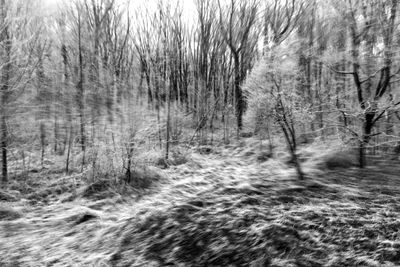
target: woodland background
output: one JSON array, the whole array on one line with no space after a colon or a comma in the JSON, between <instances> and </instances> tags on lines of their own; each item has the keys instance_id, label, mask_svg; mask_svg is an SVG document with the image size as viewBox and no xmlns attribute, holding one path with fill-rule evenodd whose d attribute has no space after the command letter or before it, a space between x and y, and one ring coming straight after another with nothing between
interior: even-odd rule
<instances>
[{"instance_id":1,"label":"woodland background","mask_svg":"<svg viewBox=\"0 0 400 267\"><path fill-rule=\"evenodd\" d=\"M109 0L87 1L60 2L58 9L48 15L39 1L1 1L1 130L2 178L5 183L8 178L9 160L22 160L25 169L30 154L40 154L40 165L44 165L45 158L56 154L65 156L65 171L69 172L78 152L81 165L85 165L104 149L123 150L123 169L129 169L134 152L139 143L165 150L164 157L168 161L171 145L197 141L203 144L222 140L227 143L236 134L247 132L284 136L295 161L296 143L309 141L315 138L337 137L350 147L359 147L359 166L365 166L365 153L387 152L397 145L399 120L397 90L399 72L398 1L238 1L195 1L191 12L186 12L181 2L158 2L131 9L128 3ZM248 123L243 123L245 112Z\"/></svg>"},{"instance_id":2,"label":"woodland background","mask_svg":"<svg viewBox=\"0 0 400 267\"><path fill-rule=\"evenodd\" d=\"M399 94L400 72L399 0L230 0L156 1L78 0L68 1L0 0L0 157L1 171L0 194L0 266L260 266L285 267L400 266L400 190L399 175L400 133Z\"/></svg>"}]
</instances>

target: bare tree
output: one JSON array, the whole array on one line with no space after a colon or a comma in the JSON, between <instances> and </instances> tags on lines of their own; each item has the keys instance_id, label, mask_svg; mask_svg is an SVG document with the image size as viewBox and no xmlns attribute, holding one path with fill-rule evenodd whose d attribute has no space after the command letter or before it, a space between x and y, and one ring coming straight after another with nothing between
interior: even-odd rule
<instances>
[{"instance_id":1,"label":"bare tree","mask_svg":"<svg viewBox=\"0 0 400 267\"><path fill-rule=\"evenodd\" d=\"M266 58L259 61L247 79L244 86L250 97L251 107L256 116L266 121L259 122L269 127L268 120L272 119L279 128L287 145L288 151L291 157L290 162L294 165L298 178L301 180L305 178L298 155L298 138L297 129L302 121L301 119L304 112L301 103L302 95L296 94L296 88L292 82L295 78L298 70L295 61L289 57L286 58L282 51L275 51L276 61L271 61Z\"/></svg>"},{"instance_id":2,"label":"bare tree","mask_svg":"<svg viewBox=\"0 0 400 267\"><path fill-rule=\"evenodd\" d=\"M0 41L3 45L2 46L1 56L3 63L1 71L2 71L1 82L1 102L0 123L1 141L2 167L2 180L5 184L8 180L8 159L7 155L8 145L7 112L6 108L8 104L8 96L10 92L11 66L11 51L12 45L11 36L9 31L8 10L5 0L0 0L1 9L0 20L1 25Z\"/></svg>"},{"instance_id":3,"label":"bare tree","mask_svg":"<svg viewBox=\"0 0 400 267\"><path fill-rule=\"evenodd\" d=\"M50 93L48 87L47 80L44 71L44 63L45 55L49 46L46 39L43 38L37 45L36 52L37 59L36 78L37 100L38 108L37 117L39 124L39 131L41 150L41 164L43 168L44 161L45 151L47 143L46 138L46 121L49 121L50 113L50 108L52 99L49 97ZM55 146L55 153L57 150L57 135L56 133L54 142ZM58 133L57 125L55 125L55 132Z\"/></svg>"},{"instance_id":4,"label":"bare tree","mask_svg":"<svg viewBox=\"0 0 400 267\"><path fill-rule=\"evenodd\" d=\"M299 19L301 18L304 11L305 10L304 1L300 0L286 0L282 1L278 0L274 0L268 2L266 6L264 18L264 38L265 48L272 45L277 45L283 42L293 31L297 27Z\"/></svg>"},{"instance_id":5,"label":"bare tree","mask_svg":"<svg viewBox=\"0 0 400 267\"><path fill-rule=\"evenodd\" d=\"M8 177L8 154L12 136L8 125L11 123L18 124L15 118L9 114L18 114L20 104L24 103L21 96L25 91L37 66L36 62L33 55L36 48L39 35L37 26L31 15L27 11L27 3L22 1L10 2L0 1L0 42L1 46L0 51L0 56L3 62L1 66L0 107L0 147L2 162L2 180L7 183ZM34 5L36 2L29 3Z\"/></svg>"},{"instance_id":6,"label":"bare tree","mask_svg":"<svg viewBox=\"0 0 400 267\"><path fill-rule=\"evenodd\" d=\"M359 143L359 164L361 168L365 166L366 161L365 149L373 136L373 130L377 122L383 117L387 110L396 106L400 105L400 102L396 103L391 103L384 100L393 78L400 72L396 70L393 73L394 41L394 33L397 26L396 22L398 4L398 0L388 0L386 1L349 1L343 13L343 15L349 25L351 46L350 50L351 62L351 70L343 71L333 70L337 73L345 75L351 75L355 86L358 103L362 113L362 121L361 134L357 134ZM382 38L380 60L372 65L370 64L374 57L374 51L377 47L378 37ZM367 53L361 53L362 45L362 41L366 43ZM362 66L364 60L368 63Z\"/></svg>"},{"instance_id":7,"label":"bare tree","mask_svg":"<svg viewBox=\"0 0 400 267\"><path fill-rule=\"evenodd\" d=\"M86 127L85 104L85 93L84 84L85 80L84 61L83 56L84 58L83 33L84 35L85 24L83 20L83 16L84 6L80 3L76 1L70 9L69 16L75 36L74 35L76 44L77 64L74 68L76 83L75 81L76 91L76 104L78 108L79 124L80 134L79 139L81 150L83 152L82 163L82 167L85 163L86 143Z\"/></svg>"},{"instance_id":8,"label":"bare tree","mask_svg":"<svg viewBox=\"0 0 400 267\"><path fill-rule=\"evenodd\" d=\"M95 138L95 131L97 119L100 116L101 94L102 96L100 78L100 48L102 36L104 33L103 29L107 18L110 16L110 13L114 6L114 0L85 0L84 3L85 8L84 13L86 15L87 25L93 41L91 49L89 51L91 52L90 65L88 79L91 89L90 93L91 97L91 108L92 138Z\"/></svg>"},{"instance_id":9,"label":"bare tree","mask_svg":"<svg viewBox=\"0 0 400 267\"><path fill-rule=\"evenodd\" d=\"M238 133L241 129L242 131L243 123L242 118L245 110L246 104L241 87L241 85L244 80L249 69L248 61L252 61L252 56L254 56L254 50L257 43L257 34L255 34L253 30L257 19L257 14L259 3L255 0L250 1L236 0L231 0L226 8L222 8L220 1L219 3L221 32L232 54L234 62L234 89L237 124Z\"/></svg>"}]
</instances>

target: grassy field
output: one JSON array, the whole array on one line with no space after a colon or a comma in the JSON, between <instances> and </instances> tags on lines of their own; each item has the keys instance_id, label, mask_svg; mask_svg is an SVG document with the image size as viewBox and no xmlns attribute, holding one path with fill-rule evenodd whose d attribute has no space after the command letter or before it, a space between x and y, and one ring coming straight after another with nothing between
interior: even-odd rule
<instances>
[{"instance_id":1,"label":"grassy field","mask_svg":"<svg viewBox=\"0 0 400 267\"><path fill-rule=\"evenodd\" d=\"M187 163L165 169L151 168L147 179L155 178L145 189L137 189L112 183L110 179L89 183L83 174L73 174L69 176L48 170L20 177L6 190L0 191L0 266L226 266L400 266L400 167L397 161L372 160L369 168L362 170L353 167L355 159L341 155L331 158L319 148L305 148L301 154L307 176L306 181L297 181L293 167L285 163L287 156L281 151L273 158L268 159L256 140L250 138L236 144L205 149L191 149Z\"/></svg>"}]
</instances>

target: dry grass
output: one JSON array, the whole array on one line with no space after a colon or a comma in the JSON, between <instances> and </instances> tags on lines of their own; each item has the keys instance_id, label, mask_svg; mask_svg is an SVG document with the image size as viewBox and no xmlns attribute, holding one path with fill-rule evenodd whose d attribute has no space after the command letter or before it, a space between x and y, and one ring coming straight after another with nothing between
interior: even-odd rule
<instances>
[{"instance_id":1,"label":"dry grass","mask_svg":"<svg viewBox=\"0 0 400 267\"><path fill-rule=\"evenodd\" d=\"M141 216L133 218L126 225L126 229L118 251L113 257L113 264L120 266L140 266L144 263L154 262L156 266L164 266L170 264L180 264L184 266L226 266L230 264L234 266L397 266L400 262L400 255L398 251L400 232L398 216L400 209L398 191L392 190L390 196L375 191L382 187L382 182L361 172L356 173L345 172L338 174L328 174L329 180L299 184L294 181L282 182L281 188L271 183L254 181L250 184L226 184L211 188L195 196L161 210L149 209L141 212ZM359 187L348 181L341 183L334 182L336 175L343 177L354 174L354 179L365 178ZM390 188L400 187L398 181L394 181L393 177L385 181L390 183ZM375 175L381 172L377 170Z\"/></svg>"},{"instance_id":2,"label":"dry grass","mask_svg":"<svg viewBox=\"0 0 400 267\"><path fill-rule=\"evenodd\" d=\"M63 203L55 201L48 204L22 208L22 217L16 220L0 222L0 258L0 266L208 266L400 266L400 185L398 165L388 162L363 170L348 168L310 172L310 178L304 182L295 180L294 171L277 159L272 158L264 162L257 162L259 148L256 141L248 139L245 145L232 145L225 147L214 147L211 154L192 153L187 163L159 171L163 178L158 180L154 188L145 194L116 195L98 199L77 198L73 201ZM308 161L319 157L312 152L318 150L309 149ZM312 162L307 162L307 171L316 165Z\"/></svg>"}]
</instances>

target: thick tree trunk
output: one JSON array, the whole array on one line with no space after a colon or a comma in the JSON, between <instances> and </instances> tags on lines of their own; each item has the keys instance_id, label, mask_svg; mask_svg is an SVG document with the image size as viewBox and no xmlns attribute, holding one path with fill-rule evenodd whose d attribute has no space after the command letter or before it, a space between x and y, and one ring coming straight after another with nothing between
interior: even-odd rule
<instances>
[{"instance_id":1,"label":"thick tree trunk","mask_svg":"<svg viewBox=\"0 0 400 267\"><path fill-rule=\"evenodd\" d=\"M359 146L359 166L360 168L364 168L366 164L365 146L365 143L361 140L360 139Z\"/></svg>"},{"instance_id":2,"label":"thick tree trunk","mask_svg":"<svg viewBox=\"0 0 400 267\"><path fill-rule=\"evenodd\" d=\"M365 114L365 121L363 127L363 132L362 137L359 143L359 166L360 168L364 168L367 164L366 159L366 149L371 138L372 129L374 125L375 112L370 112Z\"/></svg>"}]
</instances>

